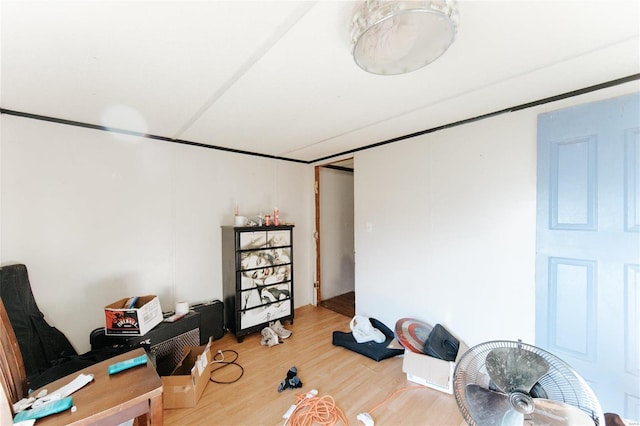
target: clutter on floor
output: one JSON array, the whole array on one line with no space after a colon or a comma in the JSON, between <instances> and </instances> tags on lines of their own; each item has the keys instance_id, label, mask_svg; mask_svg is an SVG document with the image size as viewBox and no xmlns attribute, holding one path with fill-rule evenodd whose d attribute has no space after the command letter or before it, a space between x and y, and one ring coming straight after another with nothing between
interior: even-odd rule
<instances>
[{"instance_id":1,"label":"clutter on floor","mask_svg":"<svg viewBox=\"0 0 640 426\"><path fill-rule=\"evenodd\" d=\"M413 318L401 318L396 322L395 329L395 335L398 341L404 348L417 353L423 353L423 349L429 335L434 327L429 324Z\"/></svg>"},{"instance_id":2,"label":"clutter on floor","mask_svg":"<svg viewBox=\"0 0 640 426\"><path fill-rule=\"evenodd\" d=\"M293 366L288 370L286 377L280 384L277 389L279 393L287 389L291 389L300 388L304 385L297 375L297 367Z\"/></svg>"},{"instance_id":3,"label":"clutter on floor","mask_svg":"<svg viewBox=\"0 0 640 426\"><path fill-rule=\"evenodd\" d=\"M163 400L164 408L172 408L195 407L197 404L209 381L211 370L212 357L211 352L211 339L208 344L200 347L187 347L183 349L183 357L180 363L170 375L161 377L164 389L163 394Z\"/></svg>"},{"instance_id":4,"label":"clutter on floor","mask_svg":"<svg viewBox=\"0 0 640 426\"><path fill-rule=\"evenodd\" d=\"M313 389L306 394L302 394L296 395L296 401L283 416L285 420L284 426L295 426L319 424L322 425L335 425L341 422L345 425L349 424L348 420L340 408L337 406L333 397L329 395L319 397L317 389Z\"/></svg>"},{"instance_id":5,"label":"clutter on floor","mask_svg":"<svg viewBox=\"0 0 640 426\"><path fill-rule=\"evenodd\" d=\"M279 338L284 339L285 339L291 336L292 332L284 328L279 319L274 322L271 322L269 326L278 336Z\"/></svg>"},{"instance_id":6,"label":"clutter on floor","mask_svg":"<svg viewBox=\"0 0 640 426\"><path fill-rule=\"evenodd\" d=\"M395 326L397 341L404 346L403 370L407 375L407 380L447 393L453 394L453 374L456 362L469 348L439 323L434 327L427 323L416 319L408 318L402 318L397 321Z\"/></svg>"},{"instance_id":7,"label":"clutter on floor","mask_svg":"<svg viewBox=\"0 0 640 426\"><path fill-rule=\"evenodd\" d=\"M365 343L371 341L378 343L383 343L385 340L385 335L378 329L373 326L368 318L360 315L355 315L350 322L350 326L354 339L359 343Z\"/></svg>"},{"instance_id":8,"label":"clutter on floor","mask_svg":"<svg viewBox=\"0 0 640 426\"><path fill-rule=\"evenodd\" d=\"M448 361L455 361L457 355L459 350L459 340L454 336L440 324L436 324L427 339L424 345L423 350L424 353L435 358L442 359Z\"/></svg>"},{"instance_id":9,"label":"clutter on floor","mask_svg":"<svg viewBox=\"0 0 640 426\"><path fill-rule=\"evenodd\" d=\"M262 337L261 340L261 345L265 346L272 347L281 343L281 339L283 340L288 338L291 336L292 332L284 328L279 319L277 321L269 323L267 327L263 328L261 332Z\"/></svg>"},{"instance_id":10,"label":"clutter on floor","mask_svg":"<svg viewBox=\"0 0 640 426\"><path fill-rule=\"evenodd\" d=\"M405 349L396 348L390 345L395 337L393 332L388 327L378 320L374 318L359 317L354 327L360 331L356 332L361 340L372 339L361 343L356 338L353 331L348 333L334 330L332 338L333 345L340 346L365 356L374 360L379 361L403 354ZM384 340L380 341L380 334L384 335ZM369 322L369 326L364 325L366 320ZM371 331L370 327L376 331Z\"/></svg>"},{"instance_id":11,"label":"clutter on floor","mask_svg":"<svg viewBox=\"0 0 640 426\"><path fill-rule=\"evenodd\" d=\"M239 355L237 351L229 349L218 350L211 362L212 367L211 370L210 381L219 384L231 384L237 382L244 374L244 368L237 361ZM232 379L222 380L219 377L218 371L227 367L235 367L240 373Z\"/></svg>"}]
</instances>

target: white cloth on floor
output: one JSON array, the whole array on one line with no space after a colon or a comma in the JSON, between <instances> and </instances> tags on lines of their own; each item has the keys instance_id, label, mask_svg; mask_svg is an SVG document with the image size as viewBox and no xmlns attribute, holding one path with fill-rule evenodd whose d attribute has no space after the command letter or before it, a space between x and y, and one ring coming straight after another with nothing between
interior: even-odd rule
<instances>
[{"instance_id":1,"label":"white cloth on floor","mask_svg":"<svg viewBox=\"0 0 640 426\"><path fill-rule=\"evenodd\" d=\"M369 318L359 315L355 315L350 322L350 326L353 336L357 343L363 343L371 341L375 341L377 343L382 343L386 340L386 336L382 332L371 325Z\"/></svg>"}]
</instances>

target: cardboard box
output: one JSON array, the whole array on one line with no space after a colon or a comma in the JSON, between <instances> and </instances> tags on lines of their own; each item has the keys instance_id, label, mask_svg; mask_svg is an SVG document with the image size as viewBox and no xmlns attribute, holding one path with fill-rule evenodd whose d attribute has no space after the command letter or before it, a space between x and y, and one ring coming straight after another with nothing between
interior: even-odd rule
<instances>
[{"instance_id":1,"label":"cardboard box","mask_svg":"<svg viewBox=\"0 0 640 426\"><path fill-rule=\"evenodd\" d=\"M128 309L124 307L129 298L125 298L108 305L105 308L105 335L112 336L140 336L144 335L163 320L163 315L158 297L153 295L139 296L134 307Z\"/></svg>"},{"instance_id":2,"label":"cardboard box","mask_svg":"<svg viewBox=\"0 0 640 426\"><path fill-rule=\"evenodd\" d=\"M459 349L455 361L447 361L432 357L428 355L416 353L405 349L402 369L407 375L407 380L425 386L447 393L453 394L453 377L455 366L462 356L470 348L463 342L459 340Z\"/></svg>"},{"instance_id":3,"label":"cardboard box","mask_svg":"<svg viewBox=\"0 0 640 426\"><path fill-rule=\"evenodd\" d=\"M163 405L165 409L170 408L187 408L196 406L210 378L212 357L210 348L211 346L211 339L208 344L198 347L185 347L183 350L183 356L180 363L169 376L162 376L161 379L163 383Z\"/></svg>"}]
</instances>

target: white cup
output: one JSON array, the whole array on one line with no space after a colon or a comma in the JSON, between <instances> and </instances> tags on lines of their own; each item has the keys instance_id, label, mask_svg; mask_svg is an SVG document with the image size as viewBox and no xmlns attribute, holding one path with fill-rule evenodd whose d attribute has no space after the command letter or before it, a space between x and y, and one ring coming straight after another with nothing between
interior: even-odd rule
<instances>
[{"instance_id":1,"label":"white cup","mask_svg":"<svg viewBox=\"0 0 640 426\"><path fill-rule=\"evenodd\" d=\"M189 311L189 305L187 302L183 301L177 301L175 305L175 314L178 315L186 315Z\"/></svg>"},{"instance_id":2,"label":"white cup","mask_svg":"<svg viewBox=\"0 0 640 426\"><path fill-rule=\"evenodd\" d=\"M235 223L234 221L235 226L242 226L246 225L247 221L247 217L246 216L242 216L236 215L235 218Z\"/></svg>"}]
</instances>

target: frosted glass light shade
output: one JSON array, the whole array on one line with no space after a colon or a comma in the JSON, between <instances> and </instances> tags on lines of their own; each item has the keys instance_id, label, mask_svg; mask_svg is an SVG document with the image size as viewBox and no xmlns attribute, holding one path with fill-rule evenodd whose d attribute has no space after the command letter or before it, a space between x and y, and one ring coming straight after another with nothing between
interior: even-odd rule
<instances>
[{"instance_id":1,"label":"frosted glass light shade","mask_svg":"<svg viewBox=\"0 0 640 426\"><path fill-rule=\"evenodd\" d=\"M443 54L453 42L456 36L458 15L455 1L449 0L417 1L365 0L361 8L354 14L352 34L354 61L364 70L375 74L388 75L407 73L423 67L432 62Z\"/></svg>"}]
</instances>

